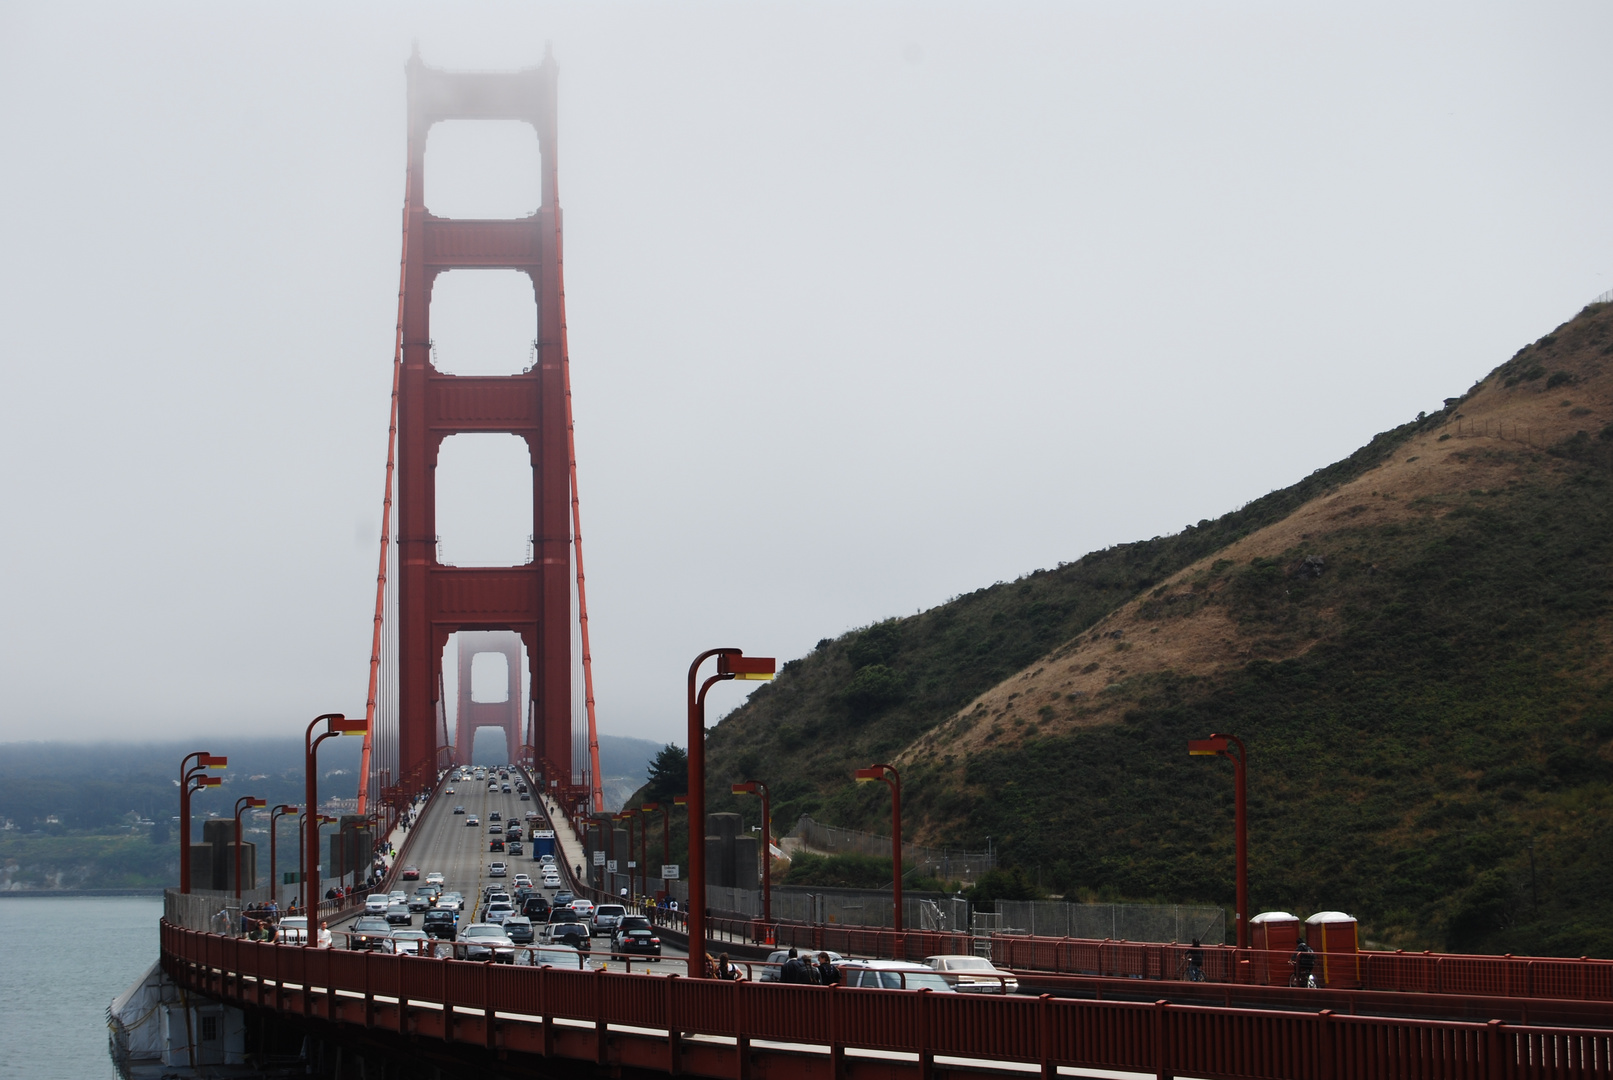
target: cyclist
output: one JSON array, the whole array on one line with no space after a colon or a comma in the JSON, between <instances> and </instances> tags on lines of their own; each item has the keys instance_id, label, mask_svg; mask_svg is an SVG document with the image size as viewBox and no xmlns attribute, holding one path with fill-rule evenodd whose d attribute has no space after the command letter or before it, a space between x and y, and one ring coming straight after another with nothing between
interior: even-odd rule
<instances>
[{"instance_id":1,"label":"cyclist","mask_svg":"<svg viewBox=\"0 0 1613 1080\"><path fill-rule=\"evenodd\" d=\"M1289 963L1295 968L1289 985L1296 987L1317 988L1314 972L1316 955L1306 942L1301 939Z\"/></svg>"},{"instance_id":2,"label":"cyclist","mask_svg":"<svg viewBox=\"0 0 1613 1080\"><path fill-rule=\"evenodd\" d=\"M1205 977L1203 970L1204 954L1200 939L1194 937L1192 944L1186 955L1188 981L1204 981Z\"/></svg>"}]
</instances>

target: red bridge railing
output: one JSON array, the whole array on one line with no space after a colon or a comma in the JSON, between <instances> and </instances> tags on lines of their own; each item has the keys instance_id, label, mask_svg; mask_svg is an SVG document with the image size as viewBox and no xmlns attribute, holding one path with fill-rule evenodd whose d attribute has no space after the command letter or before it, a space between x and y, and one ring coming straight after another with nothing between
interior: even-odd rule
<instances>
[{"instance_id":1,"label":"red bridge railing","mask_svg":"<svg viewBox=\"0 0 1613 1080\"><path fill-rule=\"evenodd\" d=\"M1111 1069L1234 1080L1331 1080L1348 1077L1439 1078L1443 1080L1574 1080L1613 1077L1613 1031L1254 1010L1194 1006L818 987L562 970L272 945L162 926L164 970L184 986L231 1002L491 1048L714 1077L749 1076L755 1056L787 1051L751 1047L751 1039L785 1043L807 1075L841 1078L848 1049L909 1055L889 1062L889 1072L931 1076L938 1054L989 1070L996 1063L1034 1063L1052 1080L1061 1066ZM729 1043L684 1042L689 1034L712 1036Z\"/></svg>"},{"instance_id":2,"label":"red bridge railing","mask_svg":"<svg viewBox=\"0 0 1613 1080\"><path fill-rule=\"evenodd\" d=\"M1315 973L1318 983L1334 987L1407 993L1613 1001L1613 961L1583 958L1555 958L1365 951L1352 954L1316 954ZM993 964L1014 971L1155 980L1186 979L1190 945L995 934L989 938ZM917 961L931 955L971 953L978 939L962 933L777 923L770 927L776 946L839 952L843 954ZM1203 946L1202 972L1206 981L1287 985L1291 951L1240 950L1232 946ZM707 922L714 932L758 938L756 921L715 919Z\"/></svg>"}]
</instances>

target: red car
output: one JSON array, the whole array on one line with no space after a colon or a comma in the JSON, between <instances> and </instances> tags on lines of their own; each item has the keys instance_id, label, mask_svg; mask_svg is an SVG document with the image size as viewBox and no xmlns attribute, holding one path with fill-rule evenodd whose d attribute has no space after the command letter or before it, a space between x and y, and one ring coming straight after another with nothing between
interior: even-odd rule
<instances>
[{"instance_id":1,"label":"red car","mask_svg":"<svg viewBox=\"0 0 1613 1080\"><path fill-rule=\"evenodd\" d=\"M420 876L419 868L410 866L404 869L402 873L402 880L418 880Z\"/></svg>"}]
</instances>

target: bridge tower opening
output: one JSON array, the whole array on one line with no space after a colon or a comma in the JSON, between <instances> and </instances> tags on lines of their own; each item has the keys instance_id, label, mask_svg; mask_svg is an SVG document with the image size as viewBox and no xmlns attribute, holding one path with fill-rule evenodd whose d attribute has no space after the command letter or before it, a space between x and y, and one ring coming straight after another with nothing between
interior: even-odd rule
<instances>
[{"instance_id":1,"label":"bridge tower opening","mask_svg":"<svg viewBox=\"0 0 1613 1080\"><path fill-rule=\"evenodd\" d=\"M522 649L520 636L506 632L463 632L456 635L458 649L455 737L453 760L456 765L472 765L475 739L478 731L484 728L499 728L504 736L507 756L499 758L502 763L518 760L523 740ZM478 660L502 659L503 686L498 694L490 694L492 680L484 677Z\"/></svg>"},{"instance_id":2,"label":"bridge tower opening","mask_svg":"<svg viewBox=\"0 0 1613 1080\"><path fill-rule=\"evenodd\" d=\"M408 63L408 159L404 262L401 291L401 366L397 386L398 723L397 754L401 780L422 783L444 762L448 744L441 723L442 662L449 635L470 631L507 631L526 648L529 697L520 701L520 647L499 646L509 663L513 693L498 721L516 754L569 785L572 781L572 497L568 439L560 223L556 176L556 66L551 55L535 68L509 73L451 73L427 67L416 53ZM509 434L524 440L532 461L532 558L526 564L494 567L452 566L439 561L434 475L442 442L453 434ZM511 219L438 218L425 205L425 156L433 124L460 120L525 122L537 134L540 204L534 213ZM536 300L537 336L531 368L504 375L457 375L438 370L432 363L431 293L437 277L451 270L506 270L526 275ZM464 724L475 721L485 706L470 700L470 654L461 649L459 754L472 752Z\"/></svg>"}]
</instances>

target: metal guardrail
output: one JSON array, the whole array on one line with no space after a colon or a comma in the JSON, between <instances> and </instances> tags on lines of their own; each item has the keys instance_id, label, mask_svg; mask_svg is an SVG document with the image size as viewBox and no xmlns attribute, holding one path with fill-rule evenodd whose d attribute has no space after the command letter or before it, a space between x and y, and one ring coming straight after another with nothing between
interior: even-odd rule
<instances>
[{"instance_id":1,"label":"metal guardrail","mask_svg":"<svg viewBox=\"0 0 1613 1080\"><path fill-rule=\"evenodd\" d=\"M891 1060L890 1071L929 1076L937 1055L963 1059L976 1068L1007 1073L1006 1063L1033 1063L1051 1080L1062 1066L1253 1080L1330 1080L1335 1077L1438 1077L1442 1080L1549 1080L1607 1076L1613 1055L1613 1031L1438 1020L1424 1020L1179 1005L820 987L589 972L279 946L184 930L165 923L162 928L163 965L170 977L191 990L231 1002L343 1023L501 1050L716 1077L741 1076L756 1057L778 1051L751 1046L751 1039L788 1043L790 1054L826 1057L838 1076L848 1049L913 1054L918 1062ZM683 1042L691 1034L707 1037L691 1055Z\"/></svg>"}]
</instances>

